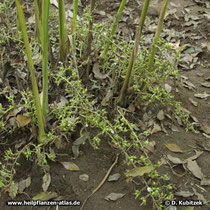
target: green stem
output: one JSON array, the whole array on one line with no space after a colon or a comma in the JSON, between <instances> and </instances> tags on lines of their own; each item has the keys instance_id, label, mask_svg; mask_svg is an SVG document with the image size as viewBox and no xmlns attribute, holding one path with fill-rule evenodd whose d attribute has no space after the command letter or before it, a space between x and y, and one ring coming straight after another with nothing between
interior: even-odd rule
<instances>
[{"instance_id":1,"label":"green stem","mask_svg":"<svg viewBox=\"0 0 210 210\"><path fill-rule=\"evenodd\" d=\"M161 10L159 18L158 24L155 35L152 46L152 48L148 64L148 70L150 73L154 65L154 59L157 47L157 44L159 40L161 31L162 31L163 24L167 8L168 2L168 0L164 0Z\"/></svg>"},{"instance_id":2,"label":"green stem","mask_svg":"<svg viewBox=\"0 0 210 210\"><path fill-rule=\"evenodd\" d=\"M111 43L111 41L114 35L117 28L117 26L119 22L121 16L124 8L127 1L128 0L122 0L121 4L118 10L114 23L113 22L111 33L105 47L103 52L100 56L100 59L104 60L107 56L107 54L109 47Z\"/></svg>"},{"instance_id":3,"label":"green stem","mask_svg":"<svg viewBox=\"0 0 210 210\"><path fill-rule=\"evenodd\" d=\"M49 7L50 1L48 0L43 0L42 3L42 26L43 30L42 43L42 64L43 82L43 96L42 107L42 111L44 119L44 122L46 122L47 113L48 103L48 65L48 25L49 11Z\"/></svg>"},{"instance_id":4,"label":"green stem","mask_svg":"<svg viewBox=\"0 0 210 210\"><path fill-rule=\"evenodd\" d=\"M160 37L160 34L162 30L163 25L166 12L168 3L168 0L164 0L162 5L160 15L159 17L158 24L155 35L151 49L151 51L147 67L147 71L150 75L151 70L152 71L154 64L155 55L157 47L158 42ZM140 88L144 91L145 91L147 87L147 83L146 79L143 83L142 87Z\"/></svg>"},{"instance_id":5,"label":"green stem","mask_svg":"<svg viewBox=\"0 0 210 210\"><path fill-rule=\"evenodd\" d=\"M42 44L42 24L40 19L42 12L41 4L41 0L34 0L35 9L36 23L35 34L35 38L39 40Z\"/></svg>"},{"instance_id":6,"label":"green stem","mask_svg":"<svg viewBox=\"0 0 210 210\"><path fill-rule=\"evenodd\" d=\"M72 32L73 36L73 42L72 40L73 44L72 43L73 47L72 45L73 50L72 48L73 53L74 63L75 67L77 67L76 56L76 31L77 21L78 5L78 0L74 0L74 3L73 16Z\"/></svg>"},{"instance_id":7,"label":"green stem","mask_svg":"<svg viewBox=\"0 0 210 210\"><path fill-rule=\"evenodd\" d=\"M37 117L38 121L39 133L39 143L43 143L45 135L44 125L42 115L40 100L39 95L38 88L34 72L34 66L32 58L32 53L31 51L27 33L26 28L25 20L22 6L21 1L22 0L15 0L17 6L17 10L20 24L23 35L24 43L26 48L26 52L28 60L28 64L31 78L33 93L35 102Z\"/></svg>"},{"instance_id":8,"label":"green stem","mask_svg":"<svg viewBox=\"0 0 210 210\"><path fill-rule=\"evenodd\" d=\"M139 24L136 30L134 45L133 50L132 50L129 62L128 68L127 70L125 79L122 87L121 90L118 102L120 106L125 106L125 98L129 84L131 80L132 73L134 65L135 65L136 59L138 52L139 45L139 41L142 35L142 31L144 23L147 13L150 2L150 0L145 0L144 3L144 4L140 19Z\"/></svg>"},{"instance_id":9,"label":"green stem","mask_svg":"<svg viewBox=\"0 0 210 210\"><path fill-rule=\"evenodd\" d=\"M92 38L92 34L93 18L93 12L95 5L95 0L90 0L90 9L91 19L89 21L88 30L87 41L86 56L87 60L90 57L91 51ZM89 76L90 64L90 62L88 62L87 71L86 70L87 77Z\"/></svg>"},{"instance_id":10,"label":"green stem","mask_svg":"<svg viewBox=\"0 0 210 210\"><path fill-rule=\"evenodd\" d=\"M60 59L61 59L63 63L65 63L67 55L66 54L66 37L65 20L65 13L64 0L60 0L58 1L59 13L59 27L60 43Z\"/></svg>"}]
</instances>

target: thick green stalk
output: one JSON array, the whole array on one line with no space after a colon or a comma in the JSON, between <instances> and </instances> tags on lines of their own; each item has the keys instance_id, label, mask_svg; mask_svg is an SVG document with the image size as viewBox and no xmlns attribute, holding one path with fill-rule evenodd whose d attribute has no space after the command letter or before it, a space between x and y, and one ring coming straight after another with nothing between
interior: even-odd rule
<instances>
[{"instance_id":1,"label":"thick green stalk","mask_svg":"<svg viewBox=\"0 0 210 210\"><path fill-rule=\"evenodd\" d=\"M160 15L159 17L158 24L155 35L151 49L151 51L149 59L147 66L147 70L149 74L152 70L154 65L154 60L157 47L158 42L160 37L160 34L162 30L163 25L166 12L168 3L168 0L164 0L162 5ZM147 86L147 82L146 79L143 83L142 87L140 88L144 91L145 91Z\"/></svg>"},{"instance_id":2,"label":"thick green stalk","mask_svg":"<svg viewBox=\"0 0 210 210\"><path fill-rule=\"evenodd\" d=\"M75 37L76 31L77 20L78 6L78 0L74 0L73 16L73 34Z\"/></svg>"},{"instance_id":3,"label":"thick green stalk","mask_svg":"<svg viewBox=\"0 0 210 210\"><path fill-rule=\"evenodd\" d=\"M120 93L118 101L118 104L123 107L124 105L125 107L125 98L127 91L130 77L131 77L132 68L133 68L134 59L135 55L134 54L134 49L131 54L128 67L125 79L122 87Z\"/></svg>"},{"instance_id":4,"label":"thick green stalk","mask_svg":"<svg viewBox=\"0 0 210 210\"><path fill-rule=\"evenodd\" d=\"M16 28L17 26L16 31L16 35L18 38L18 34L21 30L20 21L19 22L18 11L16 14ZM22 5L22 0L20 0L20 4Z\"/></svg>"},{"instance_id":5,"label":"thick green stalk","mask_svg":"<svg viewBox=\"0 0 210 210\"><path fill-rule=\"evenodd\" d=\"M39 133L39 143L43 143L44 141L45 133L41 107L39 95L38 88L34 72L34 66L32 58L32 54L30 48L30 46L27 33L26 28L25 20L22 6L21 1L22 0L15 0L17 6L17 10L20 24L23 35L24 43L26 48L26 52L28 60L28 64L31 78L33 92L36 109L37 117L38 121Z\"/></svg>"},{"instance_id":6,"label":"thick green stalk","mask_svg":"<svg viewBox=\"0 0 210 210\"><path fill-rule=\"evenodd\" d=\"M21 30L21 27L19 21L18 12L16 15L16 27L17 25L16 34L18 38L18 32L22 31Z\"/></svg>"},{"instance_id":7,"label":"thick green stalk","mask_svg":"<svg viewBox=\"0 0 210 210\"><path fill-rule=\"evenodd\" d=\"M85 56L89 61L89 59L91 52L92 37L92 33L93 19L93 12L95 5L95 0L90 0L90 11L91 19L89 20L88 31L87 37L87 41L86 56ZM87 77L89 76L90 64L90 62L88 62L87 70L86 71Z\"/></svg>"},{"instance_id":8,"label":"thick green stalk","mask_svg":"<svg viewBox=\"0 0 210 210\"><path fill-rule=\"evenodd\" d=\"M119 99L118 101L119 105L124 106L125 104L125 97L127 90L128 89L132 74L133 68L135 64L136 58L138 53L139 43L140 37L141 39L142 31L144 23L147 13L150 1L151 0L145 0L144 3L143 9L141 15L138 27L137 26L135 37L134 46L132 50L126 75L120 94Z\"/></svg>"},{"instance_id":9,"label":"thick green stalk","mask_svg":"<svg viewBox=\"0 0 210 210\"><path fill-rule=\"evenodd\" d=\"M78 0L74 0L73 16L72 32L73 36L73 41L72 46L73 44L72 48L74 49L72 49L73 53L74 63L75 67L77 67L76 56L76 29L77 21L78 5Z\"/></svg>"},{"instance_id":10,"label":"thick green stalk","mask_svg":"<svg viewBox=\"0 0 210 210\"><path fill-rule=\"evenodd\" d=\"M38 42L38 39L41 43L42 45L42 29L41 16L42 12L41 11L42 9L41 8L42 4L41 6L41 0L34 0L35 9L36 23L35 33L35 37L37 40Z\"/></svg>"},{"instance_id":11,"label":"thick green stalk","mask_svg":"<svg viewBox=\"0 0 210 210\"><path fill-rule=\"evenodd\" d=\"M154 59L156 51L157 46L160 36L160 34L162 30L164 20L167 8L168 2L168 0L164 0L162 6L159 18L158 24L155 35L153 42L150 56L148 64L148 71L150 72L152 69L154 65Z\"/></svg>"},{"instance_id":12,"label":"thick green stalk","mask_svg":"<svg viewBox=\"0 0 210 210\"><path fill-rule=\"evenodd\" d=\"M144 3L143 8L139 22L139 24L136 32L135 39L135 40L137 43L135 50L135 54L137 55L139 43L139 39L141 38L142 34L142 32L144 24L148 10L150 2L150 0L145 0Z\"/></svg>"},{"instance_id":13,"label":"thick green stalk","mask_svg":"<svg viewBox=\"0 0 210 210\"><path fill-rule=\"evenodd\" d=\"M59 13L59 27L60 43L60 59L61 59L63 63L65 63L67 55L66 54L66 36L65 19L65 15L64 0L60 0L58 1Z\"/></svg>"},{"instance_id":14,"label":"thick green stalk","mask_svg":"<svg viewBox=\"0 0 210 210\"><path fill-rule=\"evenodd\" d=\"M42 66L43 84L43 92L42 111L45 123L46 121L48 104L48 65L48 27L49 9L50 1L48 0L43 0L42 3L42 33L43 31L42 38Z\"/></svg>"},{"instance_id":15,"label":"thick green stalk","mask_svg":"<svg viewBox=\"0 0 210 210\"><path fill-rule=\"evenodd\" d=\"M124 8L127 1L128 0L122 0L121 4L118 10L116 17L112 26L112 29L107 42L105 46L104 50L100 56L101 59L104 60L106 58L109 47L111 43L111 42L116 30L121 16Z\"/></svg>"}]
</instances>

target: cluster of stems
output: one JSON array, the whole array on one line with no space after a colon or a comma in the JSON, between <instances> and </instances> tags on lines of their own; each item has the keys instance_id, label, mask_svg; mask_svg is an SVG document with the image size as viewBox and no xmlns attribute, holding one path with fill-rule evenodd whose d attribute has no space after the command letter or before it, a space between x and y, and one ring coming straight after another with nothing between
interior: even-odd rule
<instances>
[{"instance_id":1,"label":"cluster of stems","mask_svg":"<svg viewBox=\"0 0 210 210\"><path fill-rule=\"evenodd\" d=\"M43 79L42 92L43 92L42 109L41 105L37 83L34 72L35 70L32 58L32 54L28 38L25 21L23 10L22 0L15 0L17 7L18 26L22 32L27 54L29 70L30 72L35 103L39 129L39 142L43 144L45 137L45 127L47 119L48 103L48 55L49 41L48 28L49 16L50 0L34 0L36 19L36 38L41 42L42 58L42 75ZM125 79L119 95L118 103L123 107L125 104L125 97L132 78L132 73L138 54L139 42L142 35L142 31L149 6L151 0L144 0L144 3L138 26L136 29L134 44L133 48L131 52L129 62ZM60 60L64 63L66 63L67 55L67 49L66 45L67 41L67 36L65 14L64 0L58 0L59 18L60 55ZM151 51L147 67L148 72L152 71L154 65L154 61L157 45L163 25L163 24L168 3L168 0L163 0L163 2L157 27L153 43L151 47ZM127 0L122 0L114 21L112 27L110 34L108 35L106 44L103 51L100 56L100 60L106 60L107 54L121 17ZM78 4L78 0L74 0L72 27L72 46L73 58L76 69L77 68L76 55L76 36L77 22ZM91 19L89 20L88 33L86 39L86 50L85 55L86 59L90 59L92 39L93 13L95 6L95 0L90 0L90 10ZM143 90L146 90L147 83L145 82L143 86ZM87 75L89 74L90 64L87 69Z\"/></svg>"},{"instance_id":2,"label":"cluster of stems","mask_svg":"<svg viewBox=\"0 0 210 210\"><path fill-rule=\"evenodd\" d=\"M145 0L138 27L137 28L135 36L134 46L132 51L131 54L128 67L126 72L126 76L122 87L120 93L119 97L118 102L120 106L125 106L126 104L126 94L128 89L131 82L131 79L132 73L135 63L138 52L139 41L141 37L144 23L146 17L150 2L150 0ZM162 30L164 20L167 8L168 2L168 0L164 0L162 5L158 23L155 35L151 49L149 60L147 66L147 72L151 72L154 66L154 60L157 46L160 36L160 34ZM142 86L142 90L145 91L147 85L146 81L144 81Z\"/></svg>"}]
</instances>

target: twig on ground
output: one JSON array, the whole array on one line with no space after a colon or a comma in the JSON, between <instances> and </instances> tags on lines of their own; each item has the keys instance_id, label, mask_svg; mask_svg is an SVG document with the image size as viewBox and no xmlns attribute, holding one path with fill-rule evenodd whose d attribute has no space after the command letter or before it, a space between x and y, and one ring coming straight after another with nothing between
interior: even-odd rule
<instances>
[{"instance_id":1,"label":"twig on ground","mask_svg":"<svg viewBox=\"0 0 210 210\"><path fill-rule=\"evenodd\" d=\"M117 153L116 158L114 162L111 166L103 179L99 184L92 192L84 201L80 209L81 210L82 210L88 199L95 193L100 189L105 182L112 170L117 163L118 162L118 158L119 154L118 155Z\"/></svg>"}]
</instances>

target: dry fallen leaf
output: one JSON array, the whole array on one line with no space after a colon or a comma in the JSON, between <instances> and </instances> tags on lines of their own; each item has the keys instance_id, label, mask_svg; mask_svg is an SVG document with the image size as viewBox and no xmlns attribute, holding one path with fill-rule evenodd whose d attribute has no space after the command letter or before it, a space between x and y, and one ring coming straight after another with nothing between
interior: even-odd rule
<instances>
[{"instance_id":1,"label":"dry fallen leaf","mask_svg":"<svg viewBox=\"0 0 210 210\"><path fill-rule=\"evenodd\" d=\"M75 158L77 158L78 157L80 152L79 151L79 146L78 145L74 146L73 144L72 149L72 151Z\"/></svg>"},{"instance_id":2,"label":"dry fallen leaf","mask_svg":"<svg viewBox=\"0 0 210 210\"><path fill-rule=\"evenodd\" d=\"M205 122L201 123L200 127L202 131L206 133L206 134L210 134L210 126L206 123L208 122Z\"/></svg>"},{"instance_id":3,"label":"dry fallen leaf","mask_svg":"<svg viewBox=\"0 0 210 210\"><path fill-rule=\"evenodd\" d=\"M77 138L73 143L72 150L73 153L75 158L77 158L79 155L79 149L80 145L84 143L89 136L89 133L88 132L86 133L81 137Z\"/></svg>"},{"instance_id":4,"label":"dry fallen leaf","mask_svg":"<svg viewBox=\"0 0 210 210\"><path fill-rule=\"evenodd\" d=\"M119 179L121 175L119 173L115 173L117 174L110 175L108 179L108 181L111 181L109 182L114 181L120 180Z\"/></svg>"},{"instance_id":5,"label":"dry fallen leaf","mask_svg":"<svg viewBox=\"0 0 210 210\"><path fill-rule=\"evenodd\" d=\"M75 163L71 162L61 162L64 167L68 170L73 171L79 171L80 169L79 168Z\"/></svg>"},{"instance_id":6,"label":"dry fallen leaf","mask_svg":"<svg viewBox=\"0 0 210 210\"><path fill-rule=\"evenodd\" d=\"M100 71L100 65L96 62L93 67L93 72L96 79L105 79L106 78L106 74L102 74Z\"/></svg>"},{"instance_id":7,"label":"dry fallen leaf","mask_svg":"<svg viewBox=\"0 0 210 210\"><path fill-rule=\"evenodd\" d=\"M201 181L201 185L206 186L210 186L210 177L203 177L203 179Z\"/></svg>"},{"instance_id":8,"label":"dry fallen leaf","mask_svg":"<svg viewBox=\"0 0 210 210\"><path fill-rule=\"evenodd\" d=\"M195 85L190 82L185 80L184 82L183 80L183 87L185 87L191 90L194 89L196 89L196 87L194 86Z\"/></svg>"},{"instance_id":9,"label":"dry fallen leaf","mask_svg":"<svg viewBox=\"0 0 210 210\"><path fill-rule=\"evenodd\" d=\"M209 97L210 95L210 94L208 94L205 92L203 93L194 94L194 96L198 98L205 99Z\"/></svg>"},{"instance_id":10,"label":"dry fallen leaf","mask_svg":"<svg viewBox=\"0 0 210 210\"><path fill-rule=\"evenodd\" d=\"M29 176L27 179L21 180L18 184L18 191L19 193L23 193L24 189L30 186L31 182L31 178Z\"/></svg>"},{"instance_id":11,"label":"dry fallen leaf","mask_svg":"<svg viewBox=\"0 0 210 210\"><path fill-rule=\"evenodd\" d=\"M114 201L115 201L123 197L125 194L119 193L110 193L109 195L105 197L105 200L111 201L109 200Z\"/></svg>"},{"instance_id":12,"label":"dry fallen leaf","mask_svg":"<svg viewBox=\"0 0 210 210\"><path fill-rule=\"evenodd\" d=\"M165 144L165 145L170 151L178 153L183 153L183 150L176 144Z\"/></svg>"},{"instance_id":13,"label":"dry fallen leaf","mask_svg":"<svg viewBox=\"0 0 210 210\"><path fill-rule=\"evenodd\" d=\"M86 182L89 180L89 176L87 174L83 174L79 176L79 179Z\"/></svg>"},{"instance_id":14,"label":"dry fallen leaf","mask_svg":"<svg viewBox=\"0 0 210 210\"><path fill-rule=\"evenodd\" d=\"M33 24L35 23L35 14L32 15L32 16L28 18L28 23Z\"/></svg>"},{"instance_id":15,"label":"dry fallen leaf","mask_svg":"<svg viewBox=\"0 0 210 210\"><path fill-rule=\"evenodd\" d=\"M179 158L171 156L172 155L167 155L167 157L172 163L177 164L182 164L182 162Z\"/></svg>"},{"instance_id":16,"label":"dry fallen leaf","mask_svg":"<svg viewBox=\"0 0 210 210\"><path fill-rule=\"evenodd\" d=\"M194 192L194 193L197 197L197 199L203 201L201 202L206 203L207 202L203 195L197 192L195 188L192 188Z\"/></svg>"},{"instance_id":17,"label":"dry fallen leaf","mask_svg":"<svg viewBox=\"0 0 210 210\"><path fill-rule=\"evenodd\" d=\"M125 176L130 177L142 176L146 173L149 173L155 169L154 166L145 166L141 167L137 167L125 172Z\"/></svg>"},{"instance_id":18,"label":"dry fallen leaf","mask_svg":"<svg viewBox=\"0 0 210 210\"><path fill-rule=\"evenodd\" d=\"M164 111L162 110L160 110L157 115L157 119L161 121L165 119Z\"/></svg>"},{"instance_id":19,"label":"dry fallen leaf","mask_svg":"<svg viewBox=\"0 0 210 210\"><path fill-rule=\"evenodd\" d=\"M182 121L180 117L176 115L175 117L179 125L182 126L183 125Z\"/></svg>"},{"instance_id":20,"label":"dry fallen leaf","mask_svg":"<svg viewBox=\"0 0 210 210\"><path fill-rule=\"evenodd\" d=\"M176 196L180 196L186 198L184 197L189 197L194 195L194 193L187 191L180 191L175 193Z\"/></svg>"},{"instance_id":21,"label":"dry fallen leaf","mask_svg":"<svg viewBox=\"0 0 210 210\"><path fill-rule=\"evenodd\" d=\"M202 180L202 179L204 176L202 172L200 167L198 165L196 161L194 159L193 161L189 159L187 162L187 168L191 171L193 175L201 180Z\"/></svg>"},{"instance_id":22,"label":"dry fallen leaf","mask_svg":"<svg viewBox=\"0 0 210 210\"><path fill-rule=\"evenodd\" d=\"M11 110L8 114L6 118L7 121L10 117L15 117L21 110L21 106L20 108Z\"/></svg>"},{"instance_id":23,"label":"dry fallen leaf","mask_svg":"<svg viewBox=\"0 0 210 210\"><path fill-rule=\"evenodd\" d=\"M205 87L210 88L210 82L205 82L203 83L200 84Z\"/></svg>"},{"instance_id":24,"label":"dry fallen leaf","mask_svg":"<svg viewBox=\"0 0 210 210\"><path fill-rule=\"evenodd\" d=\"M47 191L49 186L51 182L51 177L49 173L46 173L43 177L43 181L42 188L45 193Z\"/></svg>"},{"instance_id":25,"label":"dry fallen leaf","mask_svg":"<svg viewBox=\"0 0 210 210\"><path fill-rule=\"evenodd\" d=\"M34 200L38 200L47 201L54 198L58 196L56 192L53 192L49 191L51 192L43 192L38 194L31 199Z\"/></svg>"},{"instance_id":26,"label":"dry fallen leaf","mask_svg":"<svg viewBox=\"0 0 210 210\"><path fill-rule=\"evenodd\" d=\"M152 141L148 143L145 147L145 149L146 149L151 152L154 153L155 149L156 142L154 141Z\"/></svg>"},{"instance_id":27,"label":"dry fallen leaf","mask_svg":"<svg viewBox=\"0 0 210 210\"><path fill-rule=\"evenodd\" d=\"M210 139L210 135L208 135L204 133L203 132L203 136L204 136L209 139ZM207 151L210 151L208 148Z\"/></svg>"},{"instance_id":28,"label":"dry fallen leaf","mask_svg":"<svg viewBox=\"0 0 210 210\"><path fill-rule=\"evenodd\" d=\"M103 99L101 103L102 106L107 106L109 101L112 99L113 95L113 90L110 89L110 91L109 89L106 95Z\"/></svg>"},{"instance_id":29,"label":"dry fallen leaf","mask_svg":"<svg viewBox=\"0 0 210 210\"><path fill-rule=\"evenodd\" d=\"M154 134L161 131L162 130L160 126L158 124L154 123L154 126L151 132L151 134Z\"/></svg>"},{"instance_id":30,"label":"dry fallen leaf","mask_svg":"<svg viewBox=\"0 0 210 210\"><path fill-rule=\"evenodd\" d=\"M178 132L180 130L174 125L173 126L172 124L171 129L173 132Z\"/></svg>"},{"instance_id":31,"label":"dry fallen leaf","mask_svg":"<svg viewBox=\"0 0 210 210\"><path fill-rule=\"evenodd\" d=\"M167 93L170 93L172 91L172 87L170 85L166 84L165 85L165 89Z\"/></svg>"},{"instance_id":32,"label":"dry fallen leaf","mask_svg":"<svg viewBox=\"0 0 210 210\"><path fill-rule=\"evenodd\" d=\"M20 127L23 127L27 125L31 122L31 117L30 116L26 116L21 114L18 114L16 118L17 122Z\"/></svg>"},{"instance_id":33,"label":"dry fallen leaf","mask_svg":"<svg viewBox=\"0 0 210 210\"><path fill-rule=\"evenodd\" d=\"M58 8L58 4L57 0L50 0L50 4L54 5L57 9Z\"/></svg>"},{"instance_id":34,"label":"dry fallen leaf","mask_svg":"<svg viewBox=\"0 0 210 210\"><path fill-rule=\"evenodd\" d=\"M191 98L189 98L189 100L193 105L197 107L198 106L198 102L195 101Z\"/></svg>"},{"instance_id":35,"label":"dry fallen leaf","mask_svg":"<svg viewBox=\"0 0 210 210\"><path fill-rule=\"evenodd\" d=\"M184 161L187 162L189 160L194 160L198 158L202 153L203 155L203 151L194 151L197 153L191 157L188 158Z\"/></svg>"},{"instance_id":36,"label":"dry fallen leaf","mask_svg":"<svg viewBox=\"0 0 210 210\"><path fill-rule=\"evenodd\" d=\"M56 105L59 107L64 107L68 102L68 100L63 96L60 97L60 102Z\"/></svg>"}]
</instances>

